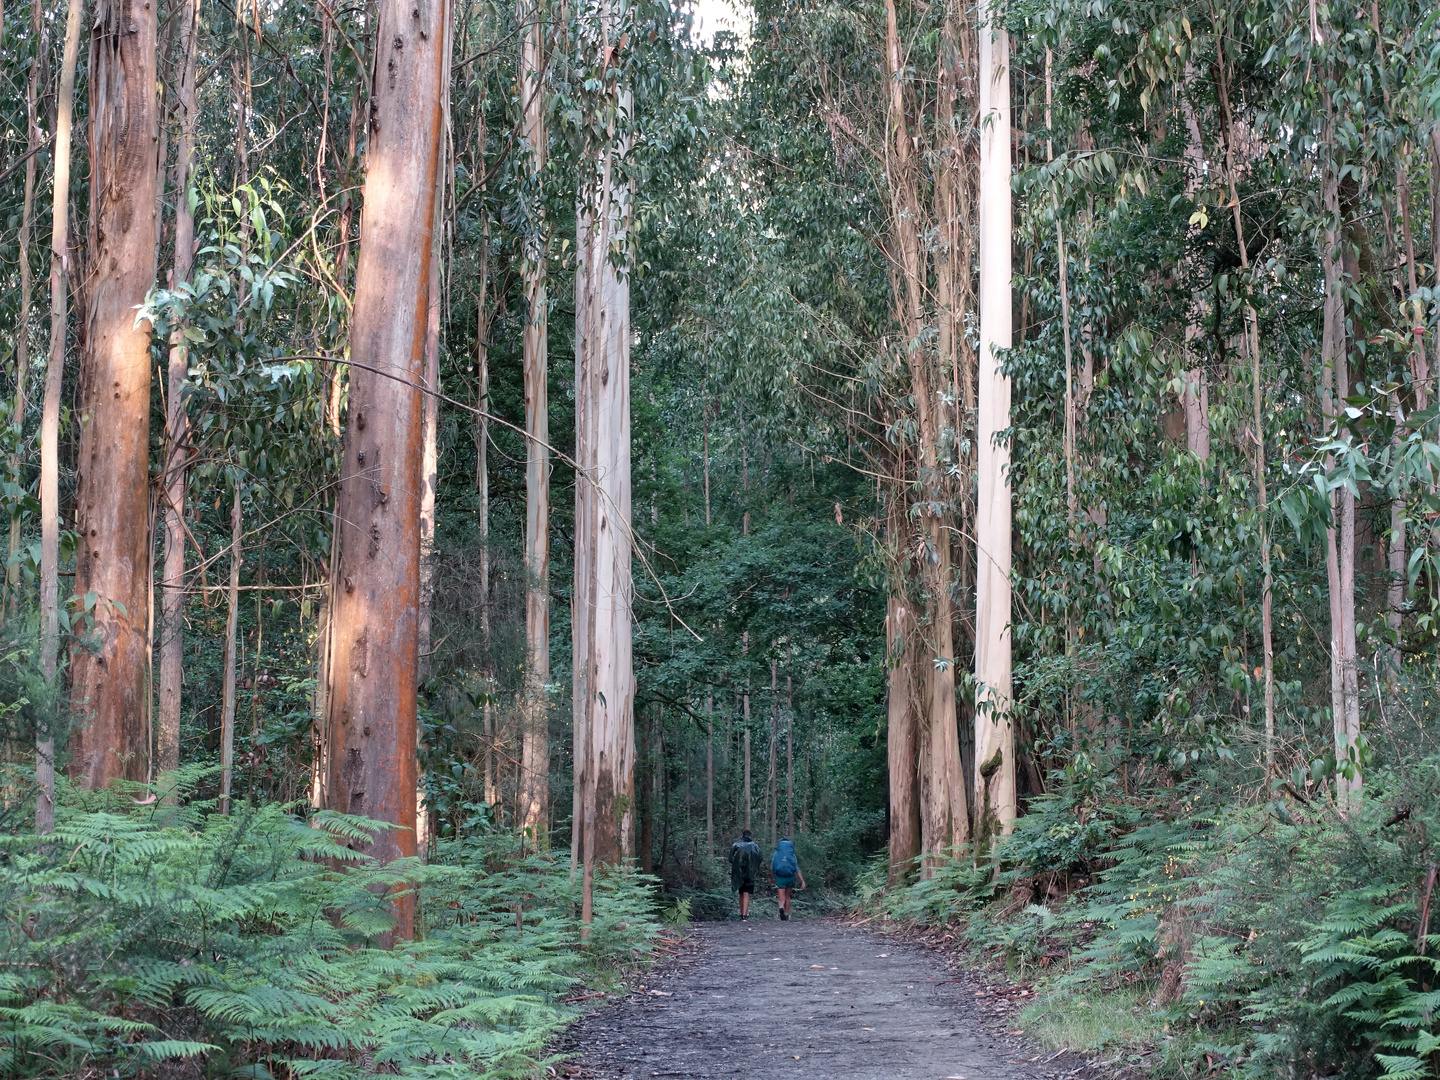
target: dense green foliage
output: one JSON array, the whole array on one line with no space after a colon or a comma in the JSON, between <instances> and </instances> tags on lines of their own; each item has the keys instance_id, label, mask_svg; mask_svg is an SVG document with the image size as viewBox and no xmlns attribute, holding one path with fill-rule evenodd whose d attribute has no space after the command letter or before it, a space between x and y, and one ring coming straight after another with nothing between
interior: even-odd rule
<instances>
[{"instance_id":1,"label":"dense green foliage","mask_svg":"<svg viewBox=\"0 0 1440 1080\"><path fill-rule=\"evenodd\" d=\"M351 848L376 823L325 812L301 819L277 803L246 806L230 817L215 816L209 804L187 799L199 774L191 770L171 792L182 805L153 800L139 810L127 794L93 810L67 804L51 838L10 835L0 884L4 978L0 991L0 1067L11 1076L142 1075L164 1060L203 1057L207 1075L350 1077L384 1073L417 1077L525 1076L544 1055L547 1038L574 1013L563 1001L583 979L607 989L644 964L658 929L647 884L626 871L602 875L590 943L579 949L578 888L564 859L525 852L504 832L441 843L429 864L376 866ZM390 926L390 907L376 892L406 881L417 891L424 931L396 950L377 947L376 936Z\"/></svg>"}]
</instances>

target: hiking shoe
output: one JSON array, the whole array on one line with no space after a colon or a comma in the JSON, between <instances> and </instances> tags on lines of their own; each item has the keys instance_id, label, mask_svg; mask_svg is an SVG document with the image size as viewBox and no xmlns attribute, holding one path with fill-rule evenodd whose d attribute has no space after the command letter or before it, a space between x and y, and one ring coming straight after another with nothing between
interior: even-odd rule
<instances>
[{"instance_id":1,"label":"hiking shoe","mask_svg":"<svg viewBox=\"0 0 1440 1080\"><path fill-rule=\"evenodd\" d=\"M784 909L780 909L780 919L783 921L788 921L788 911Z\"/></svg>"}]
</instances>

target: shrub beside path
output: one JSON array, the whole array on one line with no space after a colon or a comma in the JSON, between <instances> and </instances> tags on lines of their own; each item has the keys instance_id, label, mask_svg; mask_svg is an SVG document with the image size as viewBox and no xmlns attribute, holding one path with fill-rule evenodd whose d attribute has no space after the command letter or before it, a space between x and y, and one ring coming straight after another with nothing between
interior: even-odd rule
<instances>
[{"instance_id":1,"label":"shrub beside path","mask_svg":"<svg viewBox=\"0 0 1440 1080\"><path fill-rule=\"evenodd\" d=\"M1073 1058L1054 1071L1007 1026L1010 1021L983 1007L974 984L923 947L833 919L700 923L687 934L681 954L649 973L640 989L613 1005L588 1016L569 1032L561 1049L581 1055L559 1074L604 1080L647 1080L652 1077L841 1080L1033 1080L1072 1074Z\"/></svg>"}]
</instances>

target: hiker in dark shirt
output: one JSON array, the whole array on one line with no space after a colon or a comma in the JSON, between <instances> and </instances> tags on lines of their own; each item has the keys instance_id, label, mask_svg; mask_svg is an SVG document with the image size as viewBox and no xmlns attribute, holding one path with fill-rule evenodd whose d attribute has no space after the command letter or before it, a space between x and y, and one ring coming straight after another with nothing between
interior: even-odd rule
<instances>
[{"instance_id":1,"label":"hiker in dark shirt","mask_svg":"<svg viewBox=\"0 0 1440 1080\"><path fill-rule=\"evenodd\" d=\"M740 840L733 843L729 853L732 887L739 895L741 921L747 921L750 901L763 860L761 849L753 840L750 830L745 830Z\"/></svg>"},{"instance_id":2,"label":"hiker in dark shirt","mask_svg":"<svg viewBox=\"0 0 1440 1080\"><path fill-rule=\"evenodd\" d=\"M777 900L781 921L788 920L791 904L792 892L797 882L802 889L806 887L803 876L799 868L794 846L790 839L784 838L779 841L772 859L772 871L777 889Z\"/></svg>"}]
</instances>

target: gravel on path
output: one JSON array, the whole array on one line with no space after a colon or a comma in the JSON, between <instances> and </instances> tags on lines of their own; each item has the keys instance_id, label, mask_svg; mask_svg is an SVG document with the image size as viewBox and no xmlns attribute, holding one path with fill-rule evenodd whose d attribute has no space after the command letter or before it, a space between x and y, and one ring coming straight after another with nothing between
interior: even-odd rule
<instances>
[{"instance_id":1,"label":"gravel on path","mask_svg":"<svg viewBox=\"0 0 1440 1080\"><path fill-rule=\"evenodd\" d=\"M690 930L682 954L651 972L635 993L586 1017L570 1031L560 1049L581 1055L567 1074L601 1080L646 1080L653 1077L844 1080L1034 1080L1050 1074L1043 1058L1026 1056L1016 1033L1004 1030L1009 1018L982 1007L975 985L945 967L933 953L913 944L833 919L704 923Z\"/></svg>"}]
</instances>

